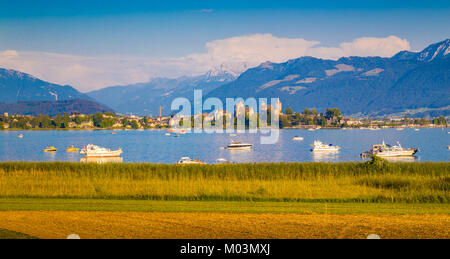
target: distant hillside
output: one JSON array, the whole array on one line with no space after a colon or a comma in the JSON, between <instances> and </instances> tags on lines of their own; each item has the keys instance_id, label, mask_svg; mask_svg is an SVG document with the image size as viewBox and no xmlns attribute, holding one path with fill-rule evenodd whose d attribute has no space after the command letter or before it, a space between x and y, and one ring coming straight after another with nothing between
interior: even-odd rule
<instances>
[{"instance_id":1,"label":"distant hillside","mask_svg":"<svg viewBox=\"0 0 450 259\"><path fill-rule=\"evenodd\" d=\"M46 82L27 74L13 70L3 69L0 68L0 102L13 103L19 101L57 101L75 99L81 99L92 100L90 97L77 91L77 90L70 86L63 86Z\"/></svg>"},{"instance_id":2,"label":"distant hillside","mask_svg":"<svg viewBox=\"0 0 450 259\"><path fill-rule=\"evenodd\" d=\"M20 101L16 103L0 103L0 115L7 111L10 115L14 114L27 115L37 116L35 115L43 114L47 115L54 116L59 113L62 114L65 112L69 114L73 112L78 112L84 114L94 114L98 112L114 112L113 110L107 107L98 104L92 101L79 99L74 100L52 101Z\"/></svg>"},{"instance_id":3,"label":"distant hillside","mask_svg":"<svg viewBox=\"0 0 450 259\"><path fill-rule=\"evenodd\" d=\"M391 58L369 57L354 57L342 58L336 61L307 57L303 57L280 64L267 62L248 70L242 74L234 81L217 88L210 92L208 97L217 97L223 99L230 97L280 98L284 107L291 107L295 110L302 111L305 107L314 108L322 111L329 107L338 107L347 115L376 115L381 116L411 109L420 110L433 109L433 114L447 114L450 106L450 39L431 45L419 53L407 52L401 52Z\"/></svg>"},{"instance_id":4,"label":"distant hillside","mask_svg":"<svg viewBox=\"0 0 450 259\"><path fill-rule=\"evenodd\" d=\"M163 114L171 114L170 106L173 100L178 97L184 97L189 99L193 99L193 89L201 89L205 95L214 89L234 80L236 78L231 74L224 71L216 70L200 76L190 77L182 77L174 79L162 78L156 78L147 83L143 83L125 86L121 86L109 87L88 93L88 95L99 102L112 108L121 113L141 115L159 115L159 107L164 106Z\"/></svg>"}]
</instances>

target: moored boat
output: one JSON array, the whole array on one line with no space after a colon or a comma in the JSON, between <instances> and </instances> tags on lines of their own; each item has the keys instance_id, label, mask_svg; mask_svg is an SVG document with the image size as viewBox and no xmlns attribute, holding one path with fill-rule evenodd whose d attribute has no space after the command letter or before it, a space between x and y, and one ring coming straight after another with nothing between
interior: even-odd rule
<instances>
[{"instance_id":1,"label":"moored boat","mask_svg":"<svg viewBox=\"0 0 450 259\"><path fill-rule=\"evenodd\" d=\"M72 145L66 149L66 152L75 152L79 151L79 148L76 148Z\"/></svg>"},{"instance_id":2,"label":"moored boat","mask_svg":"<svg viewBox=\"0 0 450 259\"><path fill-rule=\"evenodd\" d=\"M233 141L235 142L233 142L226 147L226 149L233 150L244 150L251 149L253 145L252 144L237 142Z\"/></svg>"},{"instance_id":3,"label":"moored boat","mask_svg":"<svg viewBox=\"0 0 450 259\"><path fill-rule=\"evenodd\" d=\"M327 144L323 143L320 141L316 140L311 146L313 147L312 152L337 152L341 149L340 148L339 146L335 146L331 144Z\"/></svg>"},{"instance_id":4,"label":"moored boat","mask_svg":"<svg viewBox=\"0 0 450 259\"><path fill-rule=\"evenodd\" d=\"M291 139L295 141L300 141L304 140L304 138L299 136L295 136Z\"/></svg>"},{"instance_id":5,"label":"moored boat","mask_svg":"<svg viewBox=\"0 0 450 259\"><path fill-rule=\"evenodd\" d=\"M57 152L58 149L53 146L50 146L46 148L45 147L44 152Z\"/></svg>"},{"instance_id":6,"label":"moored boat","mask_svg":"<svg viewBox=\"0 0 450 259\"><path fill-rule=\"evenodd\" d=\"M413 156L420 150L417 148L406 148L402 147L400 143L398 141L396 146L387 145L383 140L382 144L380 144L372 145L371 150L363 153L362 152L361 157L369 157L370 155L374 155L380 157L396 157L409 156Z\"/></svg>"},{"instance_id":7,"label":"moored boat","mask_svg":"<svg viewBox=\"0 0 450 259\"><path fill-rule=\"evenodd\" d=\"M207 164L204 162L196 159L192 159L189 157L183 157L176 163L179 164Z\"/></svg>"},{"instance_id":8,"label":"moored boat","mask_svg":"<svg viewBox=\"0 0 450 259\"><path fill-rule=\"evenodd\" d=\"M112 150L94 145L92 144L90 144L86 146L81 150L80 154L84 154L87 157L118 157L123 153L122 149L114 150Z\"/></svg>"}]
</instances>

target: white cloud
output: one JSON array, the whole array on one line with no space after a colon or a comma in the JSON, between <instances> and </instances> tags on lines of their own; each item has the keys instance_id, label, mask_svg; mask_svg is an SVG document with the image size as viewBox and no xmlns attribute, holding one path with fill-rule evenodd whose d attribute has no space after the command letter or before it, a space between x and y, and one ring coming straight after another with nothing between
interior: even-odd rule
<instances>
[{"instance_id":1,"label":"white cloud","mask_svg":"<svg viewBox=\"0 0 450 259\"><path fill-rule=\"evenodd\" d=\"M60 84L69 84L82 91L89 91L112 85L122 85L148 81L151 77L177 77L183 75L196 75L204 73L214 68L221 67L239 74L248 68L256 66L266 61L277 62L282 62L303 56L311 56L321 58L335 59L345 56L376 56L389 57L402 50L410 50L409 41L393 36L382 38L359 38L352 41L342 43L337 47L321 47L319 41L310 41L299 38L284 38L276 37L270 34L254 34L213 41L206 43L206 53L194 53L180 58L151 58L120 56L86 57L80 56L40 52L7 50L0 53L0 67L10 68L31 74L41 79Z\"/></svg>"},{"instance_id":2,"label":"white cloud","mask_svg":"<svg viewBox=\"0 0 450 259\"><path fill-rule=\"evenodd\" d=\"M357 56L376 56L389 57L394 55L402 50L410 50L410 45L408 41L404 39L399 38L395 36L390 36L386 38L373 38L369 37L359 38L351 42L340 43L340 49L344 52L344 56L348 56L352 55Z\"/></svg>"}]
</instances>

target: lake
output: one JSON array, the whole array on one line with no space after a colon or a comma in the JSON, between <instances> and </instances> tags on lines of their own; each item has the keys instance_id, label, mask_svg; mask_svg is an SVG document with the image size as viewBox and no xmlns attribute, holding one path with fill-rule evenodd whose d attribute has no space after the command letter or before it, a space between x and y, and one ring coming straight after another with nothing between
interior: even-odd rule
<instances>
[{"instance_id":1,"label":"lake","mask_svg":"<svg viewBox=\"0 0 450 259\"><path fill-rule=\"evenodd\" d=\"M398 141L405 147L416 147L420 149L415 158L402 158L397 161L449 161L450 153L446 148L450 144L449 139L448 129L432 129L425 128L418 131L407 129L400 131L395 129L369 130L352 129L344 130L320 130L312 131L296 129L280 130L279 142L272 145L260 145L260 133L256 134L245 133L232 137L227 134L185 134L177 138L173 136L165 136L166 130L120 130L113 134L110 130L75 131L0 131L0 161L67 161L78 162L82 161L83 156L78 153L69 153L64 151L68 146L73 145L80 148L84 145L93 144L113 149L122 148L124 152L120 161L127 162L175 163L183 156L199 159L208 163L213 163L220 158L239 163L250 162L293 162L316 161L361 161L360 154L369 149L372 144L378 144L385 140L387 144L394 144ZM325 143L341 146L341 151L336 154L314 154L310 151L313 140L319 140ZM253 149L246 151L233 151L222 149L233 140L254 144ZM57 153L44 153L43 149L48 146L54 146L59 149ZM304 141L293 141L292 136L299 136L304 137ZM18 133L25 136L21 139L17 138Z\"/></svg>"}]
</instances>

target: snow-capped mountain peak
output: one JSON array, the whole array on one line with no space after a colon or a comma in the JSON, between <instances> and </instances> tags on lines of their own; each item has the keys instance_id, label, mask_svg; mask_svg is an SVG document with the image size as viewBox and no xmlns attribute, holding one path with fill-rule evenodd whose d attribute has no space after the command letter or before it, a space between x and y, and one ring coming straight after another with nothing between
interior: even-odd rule
<instances>
[{"instance_id":1,"label":"snow-capped mountain peak","mask_svg":"<svg viewBox=\"0 0 450 259\"><path fill-rule=\"evenodd\" d=\"M446 55L450 53L450 39L447 39L443 41L435 44L433 44L426 48L421 52L419 53L418 60L425 61L431 61L437 58L441 58L446 56Z\"/></svg>"},{"instance_id":2,"label":"snow-capped mountain peak","mask_svg":"<svg viewBox=\"0 0 450 259\"><path fill-rule=\"evenodd\" d=\"M252 67L249 63L245 62L241 62L237 63L224 63L211 69L207 74L210 76L215 77L225 75L230 75L234 77L235 78L239 77L240 75L248 69Z\"/></svg>"}]
</instances>

